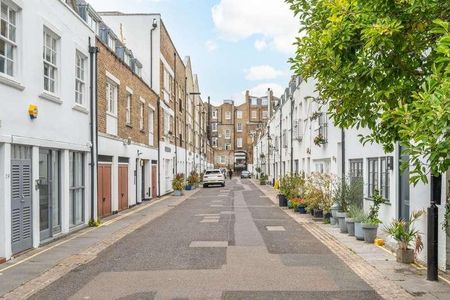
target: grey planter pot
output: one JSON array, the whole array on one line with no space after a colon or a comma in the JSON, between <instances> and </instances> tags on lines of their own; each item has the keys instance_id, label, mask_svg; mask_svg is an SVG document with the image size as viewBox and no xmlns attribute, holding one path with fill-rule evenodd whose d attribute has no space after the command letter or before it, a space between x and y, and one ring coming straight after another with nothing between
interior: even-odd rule
<instances>
[{"instance_id":1,"label":"grey planter pot","mask_svg":"<svg viewBox=\"0 0 450 300\"><path fill-rule=\"evenodd\" d=\"M336 214L338 213L339 207L337 204L334 204L330 209L330 211L332 215L333 218L336 218Z\"/></svg>"},{"instance_id":2,"label":"grey planter pot","mask_svg":"<svg viewBox=\"0 0 450 300\"><path fill-rule=\"evenodd\" d=\"M355 238L358 240L364 240L364 234L361 222L355 222L354 224L355 234Z\"/></svg>"},{"instance_id":3,"label":"grey planter pot","mask_svg":"<svg viewBox=\"0 0 450 300\"><path fill-rule=\"evenodd\" d=\"M396 258L397 262L408 264L410 264L414 262L414 250L412 249L397 249L396 252Z\"/></svg>"},{"instance_id":4,"label":"grey planter pot","mask_svg":"<svg viewBox=\"0 0 450 300\"><path fill-rule=\"evenodd\" d=\"M347 226L345 220L346 216L347 218L347 213L345 213L337 212L336 217L337 217L340 230L341 233L347 233Z\"/></svg>"},{"instance_id":5,"label":"grey planter pot","mask_svg":"<svg viewBox=\"0 0 450 300\"><path fill-rule=\"evenodd\" d=\"M173 195L176 196L182 196L183 194L181 190L175 190Z\"/></svg>"},{"instance_id":6,"label":"grey planter pot","mask_svg":"<svg viewBox=\"0 0 450 300\"><path fill-rule=\"evenodd\" d=\"M345 220L347 227L347 231L349 236L355 236L355 224L354 219L350 218L345 218Z\"/></svg>"},{"instance_id":7,"label":"grey planter pot","mask_svg":"<svg viewBox=\"0 0 450 300\"><path fill-rule=\"evenodd\" d=\"M367 243L374 243L375 239L376 239L377 235L378 224L371 224L363 223L362 225L364 236L364 241Z\"/></svg>"},{"instance_id":8,"label":"grey planter pot","mask_svg":"<svg viewBox=\"0 0 450 300\"><path fill-rule=\"evenodd\" d=\"M337 219L333 217L331 217L330 220L330 225L335 226L336 226L337 222Z\"/></svg>"}]
</instances>

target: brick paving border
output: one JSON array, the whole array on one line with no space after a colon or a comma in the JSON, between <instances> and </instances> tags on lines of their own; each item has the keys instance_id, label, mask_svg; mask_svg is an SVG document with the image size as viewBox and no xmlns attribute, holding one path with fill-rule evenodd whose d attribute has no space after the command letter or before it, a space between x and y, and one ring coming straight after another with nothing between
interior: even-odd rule
<instances>
[{"instance_id":1,"label":"brick paving border","mask_svg":"<svg viewBox=\"0 0 450 300\"><path fill-rule=\"evenodd\" d=\"M314 222L307 220L287 209L281 209L311 233L315 237L325 245L349 267L353 271L379 294L384 299L413 299L415 298L401 287L385 277L382 273L372 266L361 257L340 242L332 235L318 226ZM262 186L255 184L258 188L261 191L274 202L276 202L274 191L268 190Z\"/></svg>"},{"instance_id":2,"label":"brick paving border","mask_svg":"<svg viewBox=\"0 0 450 300\"><path fill-rule=\"evenodd\" d=\"M166 210L162 210L155 215L144 218L113 233L106 238L101 240L79 253L63 259L56 265L35 278L27 282L6 294L0 297L3 300L13 300L26 299L30 297L35 293L56 281L63 276L78 267L88 263L96 258L99 253L134 231L151 221L163 215L173 207L170 207ZM201 190L199 189L191 194L177 199L177 205L199 192ZM157 203L169 200L165 198L160 199L160 200L153 202L142 209L148 208ZM135 210L138 212L142 210Z\"/></svg>"}]
</instances>

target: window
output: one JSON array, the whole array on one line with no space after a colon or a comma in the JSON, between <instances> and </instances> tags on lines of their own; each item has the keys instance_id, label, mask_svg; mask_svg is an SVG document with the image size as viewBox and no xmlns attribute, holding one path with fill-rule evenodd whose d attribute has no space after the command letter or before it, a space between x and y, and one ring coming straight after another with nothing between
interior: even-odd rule
<instances>
[{"instance_id":1,"label":"window","mask_svg":"<svg viewBox=\"0 0 450 300\"><path fill-rule=\"evenodd\" d=\"M358 197L357 199L358 203L355 203L360 207L364 206L363 205L363 181L364 183L363 174L363 160L361 159L353 159L355 160L350 160L350 166L349 175L350 183L353 185L357 185L357 191Z\"/></svg>"},{"instance_id":2,"label":"window","mask_svg":"<svg viewBox=\"0 0 450 300\"><path fill-rule=\"evenodd\" d=\"M242 148L243 141L242 138L237 138L236 143L236 144L238 148Z\"/></svg>"},{"instance_id":3,"label":"window","mask_svg":"<svg viewBox=\"0 0 450 300\"><path fill-rule=\"evenodd\" d=\"M328 131L327 117L326 113L321 113L318 119L319 127L319 135L322 136L325 141L326 142L327 142L328 136L327 137Z\"/></svg>"},{"instance_id":4,"label":"window","mask_svg":"<svg viewBox=\"0 0 450 300\"><path fill-rule=\"evenodd\" d=\"M150 109L149 111L148 122L149 141L149 145L152 146L154 145L154 110Z\"/></svg>"},{"instance_id":5,"label":"window","mask_svg":"<svg viewBox=\"0 0 450 300\"><path fill-rule=\"evenodd\" d=\"M69 200L70 220L70 225L75 226L84 223L84 196L85 192L84 171L84 158L83 153L79 152L69 152L69 173L70 196Z\"/></svg>"},{"instance_id":6,"label":"window","mask_svg":"<svg viewBox=\"0 0 450 300\"><path fill-rule=\"evenodd\" d=\"M263 106L268 106L268 99L269 98L265 97L263 99L262 97L261 104Z\"/></svg>"},{"instance_id":7,"label":"window","mask_svg":"<svg viewBox=\"0 0 450 300\"><path fill-rule=\"evenodd\" d=\"M142 132L144 129L144 108L145 102L140 101L139 120L139 127Z\"/></svg>"},{"instance_id":8,"label":"window","mask_svg":"<svg viewBox=\"0 0 450 300\"><path fill-rule=\"evenodd\" d=\"M218 138L217 137L213 137L212 140L212 145L213 147L217 147L218 143Z\"/></svg>"},{"instance_id":9,"label":"window","mask_svg":"<svg viewBox=\"0 0 450 300\"><path fill-rule=\"evenodd\" d=\"M16 11L9 6L5 3L1 1L0 32L0 73L5 74L12 77L15 76L15 69L16 51L17 46L16 41Z\"/></svg>"},{"instance_id":10,"label":"window","mask_svg":"<svg viewBox=\"0 0 450 300\"><path fill-rule=\"evenodd\" d=\"M126 101L126 108L125 121L127 125L131 125L131 118L132 100L132 94L128 93L127 92Z\"/></svg>"},{"instance_id":11,"label":"window","mask_svg":"<svg viewBox=\"0 0 450 300\"><path fill-rule=\"evenodd\" d=\"M124 61L126 65L131 66L131 58L129 54L127 53L125 53L124 56Z\"/></svg>"},{"instance_id":12,"label":"window","mask_svg":"<svg viewBox=\"0 0 450 300\"><path fill-rule=\"evenodd\" d=\"M242 132L242 123L237 123L237 130L238 132Z\"/></svg>"},{"instance_id":13,"label":"window","mask_svg":"<svg viewBox=\"0 0 450 300\"><path fill-rule=\"evenodd\" d=\"M98 24L96 20L94 20L90 14L87 14L86 19L86 21L90 28L97 34L99 33L98 28Z\"/></svg>"},{"instance_id":14,"label":"window","mask_svg":"<svg viewBox=\"0 0 450 300\"><path fill-rule=\"evenodd\" d=\"M226 139L230 139L231 137L231 133L229 129L226 129L225 132L225 137Z\"/></svg>"},{"instance_id":15,"label":"window","mask_svg":"<svg viewBox=\"0 0 450 300\"><path fill-rule=\"evenodd\" d=\"M212 113L212 117L213 119L217 119L217 110L213 110Z\"/></svg>"},{"instance_id":16,"label":"window","mask_svg":"<svg viewBox=\"0 0 450 300\"><path fill-rule=\"evenodd\" d=\"M211 130L215 132L217 132L217 127L218 129L217 124L218 123L211 123L211 127L212 129Z\"/></svg>"},{"instance_id":17,"label":"window","mask_svg":"<svg viewBox=\"0 0 450 300\"><path fill-rule=\"evenodd\" d=\"M231 144L225 144L225 150L231 150Z\"/></svg>"},{"instance_id":18,"label":"window","mask_svg":"<svg viewBox=\"0 0 450 300\"><path fill-rule=\"evenodd\" d=\"M258 98L252 97L251 100L251 105L255 105L254 106L258 105Z\"/></svg>"},{"instance_id":19,"label":"window","mask_svg":"<svg viewBox=\"0 0 450 300\"><path fill-rule=\"evenodd\" d=\"M230 111L226 111L225 114L225 119L230 120L231 118L231 112Z\"/></svg>"},{"instance_id":20,"label":"window","mask_svg":"<svg viewBox=\"0 0 450 300\"><path fill-rule=\"evenodd\" d=\"M262 111L262 119L267 119L268 117L268 111Z\"/></svg>"},{"instance_id":21,"label":"window","mask_svg":"<svg viewBox=\"0 0 450 300\"><path fill-rule=\"evenodd\" d=\"M111 81L107 80L106 85L106 94L107 108L107 112L115 116L117 115L117 109L116 111L117 105L117 98L118 94L117 89L117 85Z\"/></svg>"},{"instance_id":22,"label":"window","mask_svg":"<svg viewBox=\"0 0 450 300\"><path fill-rule=\"evenodd\" d=\"M257 117L257 111L256 110L252 110L251 113L251 117L252 119L256 119Z\"/></svg>"},{"instance_id":23,"label":"window","mask_svg":"<svg viewBox=\"0 0 450 300\"><path fill-rule=\"evenodd\" d=\"M221 156L220 158L220 162L223 164L225 164L226 160L225 161L225 156Z\"/></svg>"},{"instance_id":24,"label":"window","mask_svg":"<svg viewBox=\"0 0 450 300\"><path fill-rule=\"evenodd\" d=\"M44 40L43 54L44 68L44 90L51 93L56 93L57 83L57 74L58 70L57 63L57 43L59 38L52 32L48 29L44 28L43 38Z\"/></svg>"},{"instance_id":25,"label":"window","mask_svg":"<svg viewBox=\"0 0 450 300\"><path fill-rule=\"evenodd\" d=\"M171 85L172 83L171 76L169 72L166 68L164 68L163 89L164 97L164 101L169 102L170 100Z\"/></svg>"},{"instance_id":26,"label":"window","mask_svg":"<svg viewBox=\"0 0 450 300\"><path fill-rule=\"evenodd\" d=\"M368 196L370 199L374 195L376 190L378 190L378 158L372 158L368 159Z\"/></svg>"},{"instance_id":27,"label":"window","mask_svg":"<svg viewBox=\"0 0 450 300\"><path fill-rule=\"evenodd\" d=\"M164 135L167 135L169 132L169 127L170 117L169 119L170 115L166 112L164 112Z\"/></svg>"},{"instance_id":28,"label":"window","mask_svg":"<svg viewBox=\"0 0 450 300\"><path fill-rule=\"evenodd\" d=\"M108 38L108 45L115 53L116 47L116 42L113 36L111 35L109 35Z\"/></svg>"},{"instance_id":29,"label":"window","mask_svg":"<svg viewBox=\"0 0 450 300\"><path fill-rule=\"evenodd\" d=\"M386 157L382 157L381 159L380 157L380 193L382 197L386 200L389 200L390 187L389 180L390 180L388 167L387 166L387 159Z\"/></svg>"},{"instance_id":30,"label":"window","mask_svg":"<svg viewBox=\"0 0 450 300\"><path fill-rule=\"evenodd\" d=\"M237 114L237 119L242 119L242 111L239 111L238 109Z\"/></svg>"},{"instance_id":31,"label":"window","mask_svg":"<svg viewBox=\"0 0 450 300\"><path fill-rule=\"evenodd\" d=\"M75 101L77 104L84 105L85 85L85 67L86 57L80 53L78 51L76 54L76 66L75 87Z\"/></svg>"}]
</instances>

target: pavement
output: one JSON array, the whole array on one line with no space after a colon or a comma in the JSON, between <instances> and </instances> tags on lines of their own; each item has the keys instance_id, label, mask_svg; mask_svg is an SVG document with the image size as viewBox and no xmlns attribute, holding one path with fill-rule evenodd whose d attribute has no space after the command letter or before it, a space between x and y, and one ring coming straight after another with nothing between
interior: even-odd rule
<instances>
[{"instance_id":1,"label":"pavement","mask_svg":"<svg viewBox=\"0 0 450 300\"><path fill-rule=\"evenodd\" d=\"M226 187L201 188L182 197L169 197L143 207L131 210L105 226L95 229L87 229L76 234L63 244L48 245L44 253L37 252L0 266L0 295L5 299L244 299L407 299L431 296L431 292L421 295L411 293L396 281L389 278L345 245L346 241L337 239L333 230L280 208L275 204L275 191L270 187L256 185L254 181L245 179L227 180Z\"/></svg>"}]
</instances>

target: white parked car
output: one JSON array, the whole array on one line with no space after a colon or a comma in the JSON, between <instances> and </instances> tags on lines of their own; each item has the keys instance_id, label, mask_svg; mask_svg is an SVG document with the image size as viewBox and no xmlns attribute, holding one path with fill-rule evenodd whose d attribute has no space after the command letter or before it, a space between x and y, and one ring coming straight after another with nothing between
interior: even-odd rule
<instances>
[{"instance_id":1,"label":"white parked car","mask_svg":"<svg viewBox=\"0 0 450 300\"><path fill-rule=\"evenodd\" d=\"M214 170L209 170L205 171L205 173L203 177L203 187L207 187L210 185L221 185L223 188L225 185L225 177L221 171L220 169L212 169Z\"/></svg>"}]
</instances>

